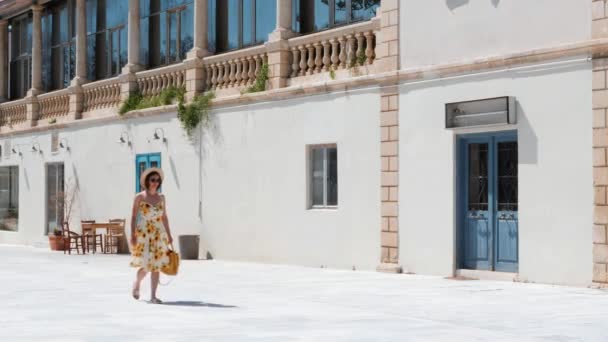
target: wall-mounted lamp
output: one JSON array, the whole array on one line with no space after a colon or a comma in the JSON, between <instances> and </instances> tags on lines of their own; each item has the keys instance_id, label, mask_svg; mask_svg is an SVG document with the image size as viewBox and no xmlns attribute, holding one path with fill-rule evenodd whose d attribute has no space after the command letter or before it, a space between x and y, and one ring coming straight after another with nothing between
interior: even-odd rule
<instances>
[{"instance_id":1,"label":"wall-mounted lamp","mask_svg":"<svg viewBox=\"0 0 608 342\"><path fill-rule=\"evenodd\" d=\"M153 137L154 140L159 140L163 142L163 143L167 143L167 140L164 135L164 130L161 128L156 128Z\"/></svg>"},{"instance_id":2,"label":"wall-mounted lamp","mask_svg":"<svg viewBox=\"0 0 608 342\"><path fill-rule=\"evenodd\" d=\"M67 139L63 138L59 143L59 148L64 149L67 151L70 151L70 147L68 146Z\"/></svg>"},{"instance_id":3,"label":"wall-mounted lamp","mask_svg":"<svg viewBox=\"0 0 608 342\"><path fill-rule=\"evenodd\" d=\"M12 146L11 153L13 154L17 154L18 156L22 156L22 154L20 150L17 146L13 147Z\"/></svg>"},{"instance_id":4,"label":"wall-mounted lamp","mask_svg":"<svg viewBox=\"0 0 608 342\"><path fill-rule=\"evenodd\" d=\"M124 131L123 131L117 142L120 144L127 144L130 148L131 144L131 141L128 132Z\"/></svg>"},{"instance_id":5,"label":"wall-mounted lamp","mask_svg":"<svg viewBox=\"0 0 608 342\"><path fill-rule=\"evenodd\" d=\"M38 153L42 154L42 151L39 144L36 142L34 143L33 143L30 151L33 153Z\"/></svg>"}]
</instances>

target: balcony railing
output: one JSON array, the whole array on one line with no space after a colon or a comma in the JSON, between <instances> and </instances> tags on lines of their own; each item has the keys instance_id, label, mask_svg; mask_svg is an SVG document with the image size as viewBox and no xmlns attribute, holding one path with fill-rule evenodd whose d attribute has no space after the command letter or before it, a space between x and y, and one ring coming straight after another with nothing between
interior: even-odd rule
<instances>
[{"instance_id":1,"label":"balcony railing","mask_svg":"<svg viewBox=\"0 0 608 342\"><path fill-rule=\"evenodd\" d=\"M39 120L45 120L52 119L67 115L69 111L69 106L70 96L67 88L62 90L56 91L39 95L38 99L40 107L40 113Z\"/></svg>"},{"instance_id":2,"label":"balcony railing","mask_svg":"<svg viewBox=\"0 0 608 342\"><path fill-rule=\"evenodd\" d=\"M346 69L357 66L368 66L373 64L375 58L376 30L377 32L376 22L371 21L347 26L291 39L288 42L292 54L291 77L293 78Z\"/></svg>"},{"instance_id":3,"label":"balcony railing","mask_svg":"<svg viewBox=\"0 0 608 342\"><path fill-rule=\"evenodd\" d=\"M242 88L254 84L263 64L267 62L267 56L266 47L262 45L245 49L213 56L205 58L203 62L206 75L205 85L205 89L210 90L215 90L233 88Z\"/></svg>"},{"instance_id":4,"label":"balcony railing","mask_svg":"<svg viewBox=\"0 0 608 342\"><path fill-rule=\"evenodd\" d=\"M121 88L118 77L107 79L83 85L83 92L84 96L83 101L83 112L87 112L100 109L116 107L120 105L120 96Z\"/></svg>"},{"instance_id":5,"label":"balcony railing","mask_svg":"<svg viewBox=\"0 0 608 342\"><path fill-rule=\"evenodd\" d=\"M172 86L177 87L181 87L185 86L186 67L184 63L180 63L160 68L148 70L136 73L139 92L144 96L154 96L159 95L162 91L167 89Z\"/></svg>"},{"instance_id":6,"label":"balcony railing","mask_svg":"<svg viewBox=\"0 0 608 342\"><path fill-rule=\"evenodd\" d=\"M278 88L302 85L308 83L338 78L343 79L356 75L372 74L382 66L376 63L376 45L381 22L379 18L371 20L289 39L206 57L199 60L188 61L85 84L81 86L81 92L77 87L32 96L33 106L27 105L25 99L0 104L0 126L19 124L28 120L28 116L42 120L51 120L72 114L69 110L78 111L73 118L114 115L114 109L120 105L123 93L138 91L143 97L156 96L170 87L185 87L188 98L202 91L216 91L216 97L235 95L255 84L265 63L269 63L271 85ZM76 104L82 101L82 110L75 106L70 107L71 100ZM36 100L40 106L35 106ZM32 125L37 124L33 119Z\"/></svg>"},{"instance_id":7,"label":"balcony railing","mask_svg":"<svg viewBox=\"0 0 608 342\"><path fill-rule=\"evenodd\" d=\"M6 103L0 104L0 125L4 126L6 125L11 126L17 124L24 123L27 119L27 107L25 99L21 99L19 100L13 101Z\"/></svg>"}]
</instances>

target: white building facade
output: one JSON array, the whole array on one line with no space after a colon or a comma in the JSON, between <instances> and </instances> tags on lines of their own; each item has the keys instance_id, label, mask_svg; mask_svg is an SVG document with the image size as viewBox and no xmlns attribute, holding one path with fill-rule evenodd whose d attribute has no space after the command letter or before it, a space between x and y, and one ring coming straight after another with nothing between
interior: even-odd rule
<instances>
[{"instance_id":1,"label":"white building facade","mask_svg":"<svg viewBox=\"0 0 608 342\"><path fill-rule=\"evenodd\" d=\"M608 95L604 57L608 34L608 13L604 1L552 0L521 2L490 0L275 1L131 0L115 8L109 2L91 0L16 2L1 9L0 48L0 126L0 243L47 246L49 233L62 224L65 214L57 204L57 193L76 192L70 227L78 233L81 219L129 218L140 171L156 164L166 171L163 186L174 236L199 234L201 257L246 261L451 276L463 276L583 286L608 283L608 260L606 188L608 181L606 113ZM185 88L186 101L213 90L210 120L188 137L178 119L176 103L119 114L120 104L134 94L153 96L172 86ZM265 88L253 93L242 91L263 77L266 64L269 72Z\"/></svg>"}]
</instances>

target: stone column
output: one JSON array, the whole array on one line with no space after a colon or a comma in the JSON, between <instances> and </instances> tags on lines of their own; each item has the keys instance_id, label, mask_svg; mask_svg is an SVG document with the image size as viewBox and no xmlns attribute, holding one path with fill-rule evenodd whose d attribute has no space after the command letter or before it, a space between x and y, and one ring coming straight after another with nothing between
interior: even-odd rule
<instances>
[{"instance_id":1,"label":"stone column","mask_svg":"<svg viewBox=\"0 0 608 342\"><path fill-rule=\"evenodd\" d=\"M36 126L38 121L40 107L36 96L43 91L42 78L42 33L41 16L43 7L39 5L32 5L32 11L33 15L32 22L32 46L31 69L31 87L26 96L26 113L27 123L31 126Z\"/></svg>"},{"instance_id":2,"label":"stone column","mask_svg":"<svg viewBox=\"0 0 608 342\"><path fill-rule=\"evenodd\" d=\"M31 59L32 67L32 84L29 94L36 95L43 90L42 79L42 37L41 16L43 7L35 4L32 8L33 15L32 30L32 55Z\"/></svg>"},{"instance_id":3,"label":"stone column","mask_svg":"<svg viewBox=\"0 0 608 342\"><path fill-rule=\"evenodd\" d=\"M269 41L275 41L290 38L294 36L294 32L292 30L292 0L277 0L276 3L277 6L276 11L276 26L275 30L271 33L269 37Z\"/></svg>"},{"instance_id":4,"label":"stone column","mask_svg":"<svg viewBox=\"0 0 608 342\"><path fill-rule=\"evenodd\" d=\"M0 102L8 101L8 36L8 20L0 20Z\"/></svg>"},{"instance_id":5,"label":"stone column","mask_svg":"<svg viewBox=\"0 0 608 342\"><path fill-rule=\"evenodd\" d=\"M208 48L208 0L194 0L194 45L192 49L188 54L188 59L197 57L200 58L210 55Z\"/></svg>"},{"instance_id":6,"label":"stone column","mask_svg":"<svg viewBox=\"0 0 608 342\"><path fill-rule=\"evenodd\" d=\"M128 72L135 72L143 69L140 63L140 0L129 0L128 27L128 58L126 68Z\"/></svg>"},{"instance_id":7,"label":"stone column","mask_svg":"<svg viewBox=\"0 0 608 342\"><path fill-rule=\"evenodd\" d=\"M188 52L185 62L186 66L186 100L190 101L198 94L205 90L205 70L203 66L203 58L211 54L208 50L208 40L207 36L208 32L208 4L207 0L194 0L194 45L191 51Z\"/></svg>"},{"instance_id":8,"label":"stone column","mask_svg":"<svg viewBox=\"0 0 608 342\"><path fill-rule=\"evenodd\" d=\"M87 45L86 14L86 7L85 0L76 0L76 21L77 25L76 30L76 64L75 77L72 81L72 84L80 85L86 82L87 74Z\"/></svg>"},{"instance_id":9,"label":"stone column","mask_svg":"<svg viewBox=\"0 0 608 342\"><path fill-rule=\"evenodd\" d=\"M276 28L269 36L269 42L267 43L268 55L269 77L269 83L270 89L275 89L287 86L287 81L290 75L291 71L290 55L291 53L286 39L296 36L292 30L292 0L277 0L276 17Z\"/></svg>"},{"instance_id":10,"label":"stone column","mask_svg":"<svg viewBox=\"0 0 608 342\"><path fill-rule=\"evenodd\" d=\"M129 0L128 19L128 52L127 65L124 67L120 76L121 90L121 101L127 99L129 95L137 90L137 85L135 73L144 69L140 62L140 4L139 0Z\"/></svg>"},{"instance_id":11,"label":"stone column","mask_svg":"<svg viewBox=\"0 0 608 342\"><path fill-rule=\"evenodd\" d=\"M83 95L82 84L87 83L87 41L86 18L86 7L85 0L76 0L76 65L75 76L69 88L69 114L70 118L75 120L82 118L83 102Z\"/></svg>"}]
</instances>

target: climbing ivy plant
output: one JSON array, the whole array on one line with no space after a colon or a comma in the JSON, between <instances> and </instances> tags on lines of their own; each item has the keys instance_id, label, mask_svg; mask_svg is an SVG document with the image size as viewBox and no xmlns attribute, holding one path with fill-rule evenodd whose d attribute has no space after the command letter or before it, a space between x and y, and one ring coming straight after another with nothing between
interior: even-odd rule
<instances>
[{"instance_id":1,"label":"climbing ivy plant","mask_svg":"<svg viewBox=\"0 0 608 342\"><path fill-rule=\"evenodd\" d=\"M186 103L185 98L186 91L184 87L176 87L172 86L162 91L158 96L143 96L138 92L131 94L122 104L119 110L119 114L123 115L129 111L162 106L171 104L177 101L178 107L178 111L177 116L183 128L188 136L191 137L193 132L200 123L208 124L209 118L209 108L214 97L214 93L210 92L200 95L195 96L191 103Z\"/></svg>"},{"instance_id":2,"label":"climbing ivy plant","mask_svg":"<svg viewBox=\"0 0 608 342\"><path fill-rule=\"evenodd\" d=\"M260 71L259 71L254 84L249 87L244 89L242 92L242 94L248 93L252 93L264 91L266 90L266 85L269 78L269 67L267 63L264 63L261 67Z\"/></svg>"}]
</instances>

